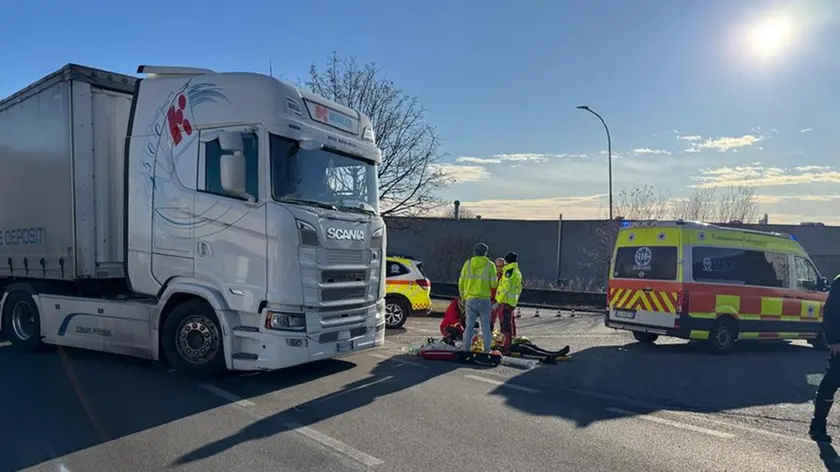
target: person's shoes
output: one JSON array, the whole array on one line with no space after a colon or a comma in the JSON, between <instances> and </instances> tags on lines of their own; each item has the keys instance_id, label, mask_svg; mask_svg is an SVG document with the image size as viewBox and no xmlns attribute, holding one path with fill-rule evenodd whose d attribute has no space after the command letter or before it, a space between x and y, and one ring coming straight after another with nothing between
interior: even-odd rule
<instances>
[{"instance_id":1,"label":"person's shoes","mask_svg":"<svg viewBox=\"0 0 840 472\"><path fill-rule=\"evenodd\" d=\"M558 355L564 357L568 355L570 351L570 346L567 345L559 351L558 350Z\"/></svg>"},{"instance_id":2,"label":"person's shoes","mask_svg":"<svg viewBox=\"0 0 840 472\"><path fill-rule=\"evenodd\" d=\"M827 433L826 426L826 422L812 421L809 428L809 437L813 440L818 442L832 443L831 436Z\"/></svg>"}]
</instances>

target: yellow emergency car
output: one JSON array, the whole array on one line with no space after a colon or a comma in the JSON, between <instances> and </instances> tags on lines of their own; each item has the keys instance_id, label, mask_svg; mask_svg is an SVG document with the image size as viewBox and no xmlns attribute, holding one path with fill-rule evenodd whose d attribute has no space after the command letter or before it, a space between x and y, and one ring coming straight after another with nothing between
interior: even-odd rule
<instances>
[{"instance_id":1,"label":"yellow emergency car","mask_svg":"<svg viewBox=\"0 0 840 472\"><path fill-rule=\"evenodd\" d=\"M728 353L737 340L779 339L807 339L815 347L826 348L821 330L822 310L830 284L818 271L807 253L792 235L754 231L736 227L679 221L622 222L616 240L608 286L608 313L605 319L606 327L631 331L638 342L651 343L663 335L705 342L713 353Z\"/></svg>"},{"instance_id":2,"label":"yellow emergency car","mask_svg":"<svg viewBox=\"0 0 840 472\"><path fill-rule=\"evenodd\" d=\"M415 315L427 315L431 309L431 283L422 270L422 262L418 261L411 257L403 255L389 254L386 259L386 328L398 328L403 326L408 316Z\"/></svg>"}]
</instances>

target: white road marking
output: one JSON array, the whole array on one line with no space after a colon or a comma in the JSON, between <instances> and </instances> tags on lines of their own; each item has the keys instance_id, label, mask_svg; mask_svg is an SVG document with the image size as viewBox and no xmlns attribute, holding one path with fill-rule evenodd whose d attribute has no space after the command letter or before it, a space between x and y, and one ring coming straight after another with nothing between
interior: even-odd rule
<instances>
[{"instance_id":1,"label":"white road marking","mask_svg":"<svg viewBox=\"0 0 840 472\"><path fill-rule=\"evenodd\" d=\"M539 393L540 391L536 389L531 388L508 383L494 379L468 374L463 377L473 380L497 386L508 388L515 390L521 391L527 393Z\"/></svg>"},{"instance_id":2,"label":"white road marking","mask_svg":"<svg viewBox=\"0 0 840 472\"><path fill-rule=\"evenodd\" d=\"M685 423L674 421L650 414L643 414L617 408L606 408L606 411L651 422L691 431L705 434L721 438L731 438L736 436L734 434L718 431L700 427Z\"/></svg>"},{"instance_id":3,"label":"white road marking","mask_svg":"<svg viewBox=\"0 0 840 472\"><path fill-rule=\"evenodd\" d=\"M393 356L389 356L381 354L369 354L370 357L378 358L379 359L392 361L399 364L404 365L408 365L421 368L428 368L428 366L412 361L401 359L394 359Z\"/></svg>"},{"instance_id":4,"label":"white road marking","mask_svg":"<svg viewBox=\"0 0 840 472\"><path fill-rule=\"evenodd\" d=\"M201 384L200 387L212 393L237 405L246 408L254 406L254 403L248 400L242 398L227 391L212 385L208 384Z\"/></svg>"},{"instance_id":5,"label":"white road marking","mask_svg":"<svg viewBox=\"0 0 840 472\"><path fill-rule=\"evenodd\" d=\"M286 423L285 426L293 431L317 442L325 446L343 454L359 462L370 467L374 467L385 463L377 458L356 449L338 440L317 431L311 428L295 423Z\"/></svg>"},{"instance_id":6,"label":"white road marking","mask_svg":"<svg viewBox=\"0 0 840 472\"><path fill-rule=\"evenodd\" d=\"M66 467L62 462L60 465L59 463L58 471L61 472L71 472L70 469Z\"/></svg>"}]
</instances>

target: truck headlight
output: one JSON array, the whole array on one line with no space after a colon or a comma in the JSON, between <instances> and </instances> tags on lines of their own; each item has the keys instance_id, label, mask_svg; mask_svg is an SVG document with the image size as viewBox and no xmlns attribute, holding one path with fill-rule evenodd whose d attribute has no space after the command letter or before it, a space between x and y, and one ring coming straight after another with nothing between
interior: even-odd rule
<instances>
[{"instance_id":1,"label":"truck headlight","mask_svg":"<svg viewBox=\"0 0 840 472\"><path fill-rule=\"evenodd\" d=\"M385 308L386 304L384 299L382 299L377 302L376 307L376 316L377 324L379 323L378 322L384 319L385 315Z\"/></svg>"},{"instance_id":2,"label":"truck headlight","mask_svg":"<svg viewBox=\"0 0 840 472\"><path fill-rule=\"evenodd\" d=\"M293 331L300 332L306 330L306 322L304 314L296 313L287 313L268 311L266 314L265 327L268 329L280 331Z\"/></svg>"}]
</instances>

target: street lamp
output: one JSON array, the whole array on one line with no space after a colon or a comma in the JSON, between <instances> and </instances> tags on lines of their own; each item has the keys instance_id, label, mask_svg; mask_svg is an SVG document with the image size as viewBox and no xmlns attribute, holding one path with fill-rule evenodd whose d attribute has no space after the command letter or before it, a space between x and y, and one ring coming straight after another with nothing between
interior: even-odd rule
<instances>
[{"instance_id":1,"label":"street lamp","mask_svg":"<svg viewBox=\"0 0 840 472\"><path fill-rule=\"evenodd\" d=\"M575 107L578 109L586 111L596 116L602 123L606 132L608 148L608 169L609 191L609 219L613 220L613 201L612 168L611 141L611 135L607 124L603 118L596 112L585 105Z\"/></svg>"}]
</instances>

